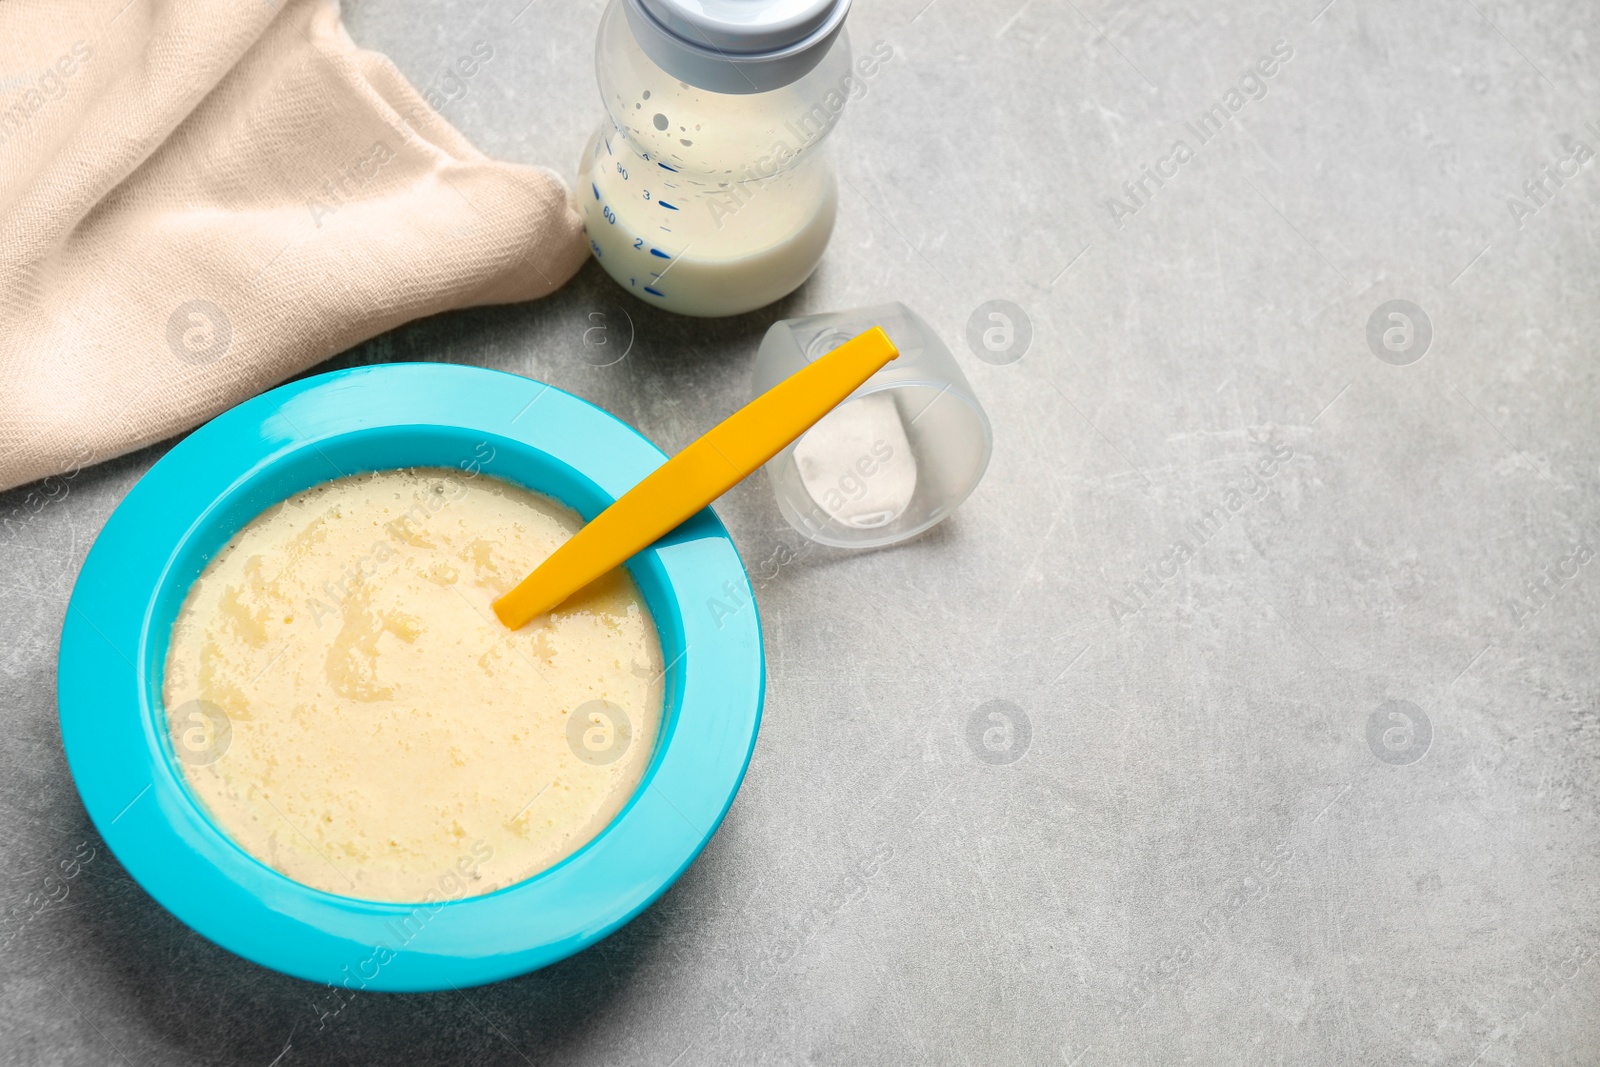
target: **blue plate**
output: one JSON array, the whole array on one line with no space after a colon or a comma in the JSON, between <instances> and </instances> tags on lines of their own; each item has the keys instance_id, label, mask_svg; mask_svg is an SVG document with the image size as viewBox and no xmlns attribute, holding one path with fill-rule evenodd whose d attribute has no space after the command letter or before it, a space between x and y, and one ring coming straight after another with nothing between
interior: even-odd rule
<instances>
[{"instance_id":1,"label":"blue plate","mask_svg":"<svg viewBox=\"0 0 1600 1067\"><path fill-rule=\"evenodd\" d=\"M440 466L484 473L546 493L591 518L664 461L664 455L625 423L563 391L522 377L478 368L404 363L341 371L283 386L228 411L175 446L142 478L106 523L78 578L63 627L57 684L62 732L70 768L91 818L116 857L153 897L194 930L238 954L290 975L356 990L423 991L485 983L537 969L585 948L637 915L679 877L722 821L744 775L757 733L766 677L760 630L748 577L726 529L709 508L629 564L655 619L667 664L665 715L653 758L634 797L605 830L580 851L530 879L486 896L431 904L383 903L337 896L293 882L245 853L216 827L186 785L168 739L160 697L169 632L188 589L208 562L251 517L302 490L341 475L395 467Z\"/></svg>"}]
</instances>

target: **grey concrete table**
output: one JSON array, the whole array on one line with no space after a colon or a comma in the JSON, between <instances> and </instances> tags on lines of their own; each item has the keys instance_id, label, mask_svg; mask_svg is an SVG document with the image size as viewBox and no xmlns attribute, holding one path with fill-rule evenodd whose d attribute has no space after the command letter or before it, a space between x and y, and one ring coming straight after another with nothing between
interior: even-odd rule
<instances>
[{"instance_id":1,"label":"grey concrete table","mask_svg":"<svg viewBox=\"0 0 1600 1067\"><path fill-rule=\"evenodd\" d=\"M759 479L719 505L756 578L771 667L766 722L744 789L706 853L655 908L598 947L539 974L460 994L359 997L338 1016L319 1021L315 987L247 964L193 934L150 900L100 845L70 782L56 727L54 653L72 578L106 516L161 448L95 467L0 545L0 893L16 907L59 860L94 849L63 902L36 916L0 953L0 1059L9 1064L894 1064L1592 1064L1600 1062L1600 685L1596 678L1600 599L1600 387L1591 340L1600 330L1600 13L1584 2L1305 0L1197 5L1093 0L859 0L850 27L858 50L882 40L894 49L837 134L843 215L824 267L780 306L725 322L681 321L633 303L592 266L550 300L421 321L330 361L445 360L512 369L593 399L673 450L744 399L754 344L775 317L905 299L949 338L994 420L997 448L987 479L952 521L914 543L878 553L802 552ZM495 54L442 110L489 153L570 170L600 113L590 63L596 2L353 3L350 30L426 86L480 40ZM1032 326L1006 351L968 350L968 319L988 300L1011 300ZM634 338L628 358L604 369L585 361L582 331L627 309Z\"/></svg>"}]
</instances>

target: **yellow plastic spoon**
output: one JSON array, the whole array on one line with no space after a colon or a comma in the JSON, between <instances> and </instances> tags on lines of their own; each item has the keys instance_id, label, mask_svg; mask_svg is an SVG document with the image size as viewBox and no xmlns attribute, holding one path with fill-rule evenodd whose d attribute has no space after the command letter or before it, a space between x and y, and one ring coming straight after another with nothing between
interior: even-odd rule
<instances>
[{"instance_id":1,"label":"yellow plastic spoon","mask_svg":"<svg viewBox=\"0 0 1600 1067\"><path fill-rule=\"evenodd\" d=\"M492 604L496 616L514 630L558 606L576 592L664 536L744 479L820 420L899 353L884 331L875 326L810 364L761 395L671 458L584 526L513 589Z\"/></svg>"}]
</instances>

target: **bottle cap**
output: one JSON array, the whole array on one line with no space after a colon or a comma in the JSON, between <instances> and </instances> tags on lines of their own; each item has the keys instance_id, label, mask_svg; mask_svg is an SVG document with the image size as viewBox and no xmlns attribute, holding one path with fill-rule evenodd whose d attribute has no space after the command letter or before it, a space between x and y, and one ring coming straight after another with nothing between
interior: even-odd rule
<instances>
[{"instance_id":1,"label":"bottle cap","mask_svg":"<svg viewBox=\"0 0 1600 1067\"><path fill-rule=\"evenodd\" d=\"M951 352L931 326L902 303L783 320L770 327L755 358L754 387L760 394L869 327L881 326L901 354L766 465L779 510L798 533L819 544L843 548L869 548L889 545L915 537L948 517L980 483L993 449L993 436L989 420Z\"/></svg>"},{"instance_id":2,"label":"bottle cap","mask_svg":"<svg viewBox=\"0 0 1600 1067\"><path fill-rule=\"evenodd\" d=\"M645 53L668 74L701 89L728 94L750 94L770 91L790 84L811 71L821 60L842 29L851 0L624 0L630 30Z\"/></svg>"}]
</instances>

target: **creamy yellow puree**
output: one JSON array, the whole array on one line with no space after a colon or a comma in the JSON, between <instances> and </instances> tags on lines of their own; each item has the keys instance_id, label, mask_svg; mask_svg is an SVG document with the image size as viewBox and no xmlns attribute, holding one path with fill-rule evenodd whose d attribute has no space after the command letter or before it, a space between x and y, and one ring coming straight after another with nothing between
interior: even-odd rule
<instances>
[{"instance_id":1,"label":"creamy yellow puree","mask_svg":"<svg viewBox=\"0 0 1600 1067\"><path fill-rule=\"evenodd\" d=\"M652 753L662 709L662 656L656 630L634 581L623 570L514 634L495 620L489 605L542 561L582 524L575 511L484 475L438 468L359 474L312 488L251 521L208 565L189 593L173 629L164 682L169 731L185 777L218 826L251 855L297 881L333 893L373 900L422 901L466 880L456 897L486 893L521 880L572 853L603 828L631 796Z\"/></svg>"}]
</instances>

